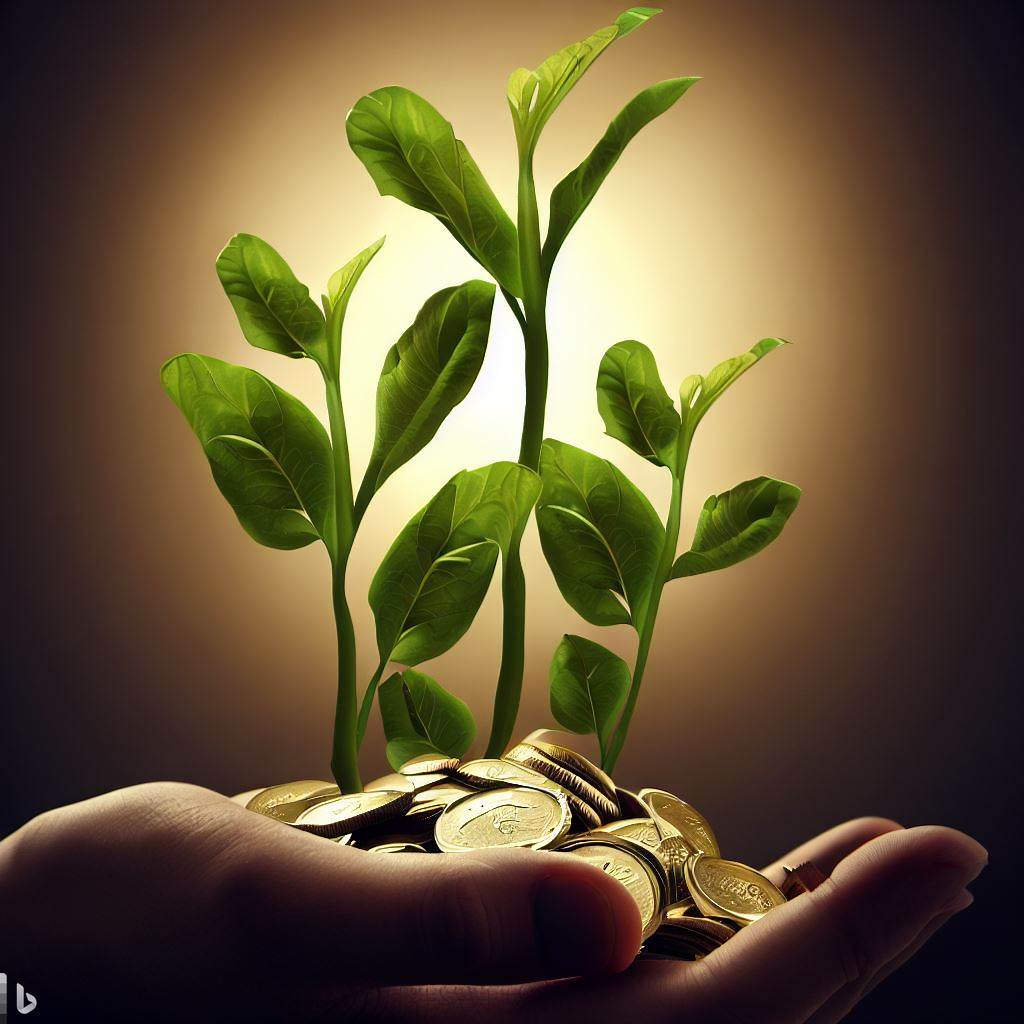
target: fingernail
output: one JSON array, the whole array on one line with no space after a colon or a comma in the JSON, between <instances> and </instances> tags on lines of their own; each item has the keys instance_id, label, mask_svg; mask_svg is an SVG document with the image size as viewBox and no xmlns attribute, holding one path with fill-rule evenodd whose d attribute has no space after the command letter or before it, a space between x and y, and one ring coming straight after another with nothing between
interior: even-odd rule
<instances>
[{"instance_id":1,"label":"fingernail","mask_svg":"<svg viewBox=\"0 0 1024 1024\"><path fill-rule=\"evenodd\" d=\"M554 876L544 879L538 886L535 898L534 917L540 956L552 976L575 976L608 971L615 954L617 929L614 911L604 893L584 879L570 876Z\"/></svg>"}]
</instances>

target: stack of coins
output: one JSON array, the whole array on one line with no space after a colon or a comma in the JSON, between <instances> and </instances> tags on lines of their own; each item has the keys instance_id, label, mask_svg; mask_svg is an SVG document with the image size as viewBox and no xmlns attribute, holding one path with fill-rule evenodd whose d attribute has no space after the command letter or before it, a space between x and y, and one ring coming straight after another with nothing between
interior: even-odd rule
<instances>
[{"instance_id":1,"label":"stack of coins","mask_svg":"<svg viewBox=\"0 0 1024 1024\"><path fill-rule=\"evenodd\" d=\"M495 847L552 850L587 860L623 884L639 908L643 929L642 957L693 960L707 955L747 925L794 896L815 888L823 876L811 863L788 869L781 889L751 867L721 857L716 835L706 817L683 800L661 789L628 790L618 787L608 774L578 752L532 734L499 759L462 760L440 756L421 756L367 785L363 793L343 794L328 781L308 780L258 791L246 804L249 809L334 842L377 853L458 853Z\"/></svg>"}]
</instances>

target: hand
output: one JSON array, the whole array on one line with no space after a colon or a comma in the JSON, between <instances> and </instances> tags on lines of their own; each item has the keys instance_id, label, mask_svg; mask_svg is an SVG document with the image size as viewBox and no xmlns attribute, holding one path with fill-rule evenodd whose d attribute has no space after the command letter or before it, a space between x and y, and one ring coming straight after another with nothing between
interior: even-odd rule
<instances>
[{"instance_id":1,"label":"hand","mask_svg":"<svg viewBox=\"0 0 1024 1024\"><path fill-rule=\"evenodd\" d=\"M163 783L133 787L43 814L0 843L0 968L38 997L40 1009L78 1019L90 1017L86 1007L105 1020L246 1020L364 1019L371 1016L386 985L516 982L620 971L630 964L640 940L639 914L625 889L602 872L570 856L505 850L454 856L372 854L338 846L253 813L224 797L194 786Z\"/></svg>"},{"instance_id":2,"label":"hand","mask_svg":"<svg viewBox=\"0 0 1024 1024\"><path fill-rule=\"evenodd\" d=\"M763 871L776 883L783 881L784 866L810 861L831 877L812 893L802 895L743 930L710 955L698 962L640 961L618 977L497 988L427 989L391 989L380 1002L380 1018L417 1024L464 1019L497 1024L564 1024L568 1021L622 1020L656 1024L829 1024L843 1019L870 990L914 955L943 924L973 901L966 888L988 862L986 850L964 833L936 826L906 829L886 819L864 818L844 823L796 848Z\"/></svg>"},{"instance_id":3,"label":"hand","mask_svg":"<svg viewBox=\"0 0 1024 1024\"><path fill-rule=\"evenodd\" d=\"M108 1019L357 1019L447 1021L463 1014L490 1022L598 1019L625 1013L657 1020L832 1021L844 1015L870 985L914 952L948 916L970 903L964 887L984 865L984 851L966 836L944 829L902 829L872 818L842 825L789 855L784 863L812 859L833 877L821 889L773 912L698 964L638 963L625 973L639 942L639 917L625 889L595 868L567 856L508 851L453 856L373 855L336 846L252 814L219 795L191 786L159 784L124 790L42 815L0 844L0 963L40 998L40 1008L96 1009ZM578 975L587 980L536 982Z\"/></svg>"}]
</instances>

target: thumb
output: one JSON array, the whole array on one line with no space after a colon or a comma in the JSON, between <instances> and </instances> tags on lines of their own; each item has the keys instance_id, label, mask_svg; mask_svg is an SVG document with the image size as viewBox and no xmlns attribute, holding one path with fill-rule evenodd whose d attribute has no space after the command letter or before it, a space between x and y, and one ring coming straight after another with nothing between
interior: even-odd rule
<instances>
[{"instance_id":1,"label":"thumb","mask_svg":"<svg viewBox=\"0 0 1024 1024\"><path fill-rule=\"evenodd\" d=\"M345 977L378 984L447 983L507 983L621 971L631 963L641 941L640 913L625 887L593 866L568 855L524 850L490 850L461 854L378 854L330 845L315 837L287 833L272 845L263 841L230 884L235 919L241 914L245 939L265 949L287 946L304 971L318 970L336 980Z\"/></svg>"}]
</instances>

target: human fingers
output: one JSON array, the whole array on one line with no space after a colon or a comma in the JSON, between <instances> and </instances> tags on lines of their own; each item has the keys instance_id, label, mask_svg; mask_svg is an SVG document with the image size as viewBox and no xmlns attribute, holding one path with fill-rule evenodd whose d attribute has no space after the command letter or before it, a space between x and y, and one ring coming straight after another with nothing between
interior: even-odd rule
<instances>
[{"instance_id":1,"label":"human fingers","mask_svg":"<svg viewBox=\"0 0 1024 1024\"><path fill-rule=\"evenodd\" d=\"M765 868L763 872L769 879L778 884L784 879L786 867L793 867L810 861L828 876L839 862L859 847L879 836L903 828L897 823L887 818L871 816L853 819L837 825L800 845Z\"/></svg>"},{"instance_id":2,"label":"human fingers","mask_svg":"<svg viewBox=\"0 0 1024 1024\"><path fill-rule=\"evenodd\" d=\"M833 1024L844 1019L862 999L870 993L876 985L901 967L916 955L932 936L954 916L973 902L973 898L965 889L948 905L946 910L936 915L909 944L888 962L866 978L849 983L838 990L809 1018L807 1024Z\"/></svg>"},{"instance_id":3,"label":"human fingers","mask_svg":"<svg viewBox=\"0 0 1024 1024\"><path fill-rule=\"evenodd\" d=\"M602 973L624 969L632 960L640 944L640 914L624 886L597 869L571 856L533 851L495 850L435 857L418 854L376 854L338 846L264 819L259 821L260 841L238 846L220 868L221 883L244 942L255 947L279 946L282 934L289 937L287 956L317 976L330 977L340 971L374 984L506 982Z\"/></svg>"},{"instance_id":4,"label":"human fingers","mask_svg":"<svg viewBox=\"0 0 1024 1024\"><path fill-rule=\"evenodd\" d=\"M814 890L775 910L698 963L688 983L698 982L690 1005L713 1008L724 1016L782 1024L805 1020L841 988L867 978L910 946L922 930L984 866L987 855L982 847L966 835L947 828L925 827L888 832L864 845L838 864L830 879Z\"/></svg>"}]
</instances>

